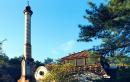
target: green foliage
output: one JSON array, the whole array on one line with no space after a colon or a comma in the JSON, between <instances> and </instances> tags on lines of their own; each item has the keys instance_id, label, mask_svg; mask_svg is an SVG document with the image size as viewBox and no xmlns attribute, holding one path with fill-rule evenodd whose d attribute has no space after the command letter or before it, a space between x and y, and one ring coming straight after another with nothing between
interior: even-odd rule
<instances>
[{"instance_id":1,"label":"green foliage","mask_svg":"<svg viewBox=\"0 0 130 82\"><path fill-rule=\"evenodd\" d=\"M130 69L124 69L122 70L118 70L117 72L117 76L114 78L106 79L102 79L95 82L129 82L130 80Z\"/></svg>"},{"instance_id":2,"label":"green foliage","mask_svg":"<svg viewBox=\"0 0 130 82\"><path fill-rule=\"evenodd\" d=\"M4 61L6 63L2 63L4 64L0 66L0 77L1 75L0 80L2 82L15 82L19 79L20 75L20 63L19 58L13 58L9 59L8 56L4 55L3 57L1 54L2 58L1 56L0 61ZM8 78L8 79L7 80L7 78Z\"/></svg>"},{"instance_id":3,"label":"green foliage","mask_svg":"<svg viewBox=\"0 0 130 82\"><path fill-rule=\"evenodd\" d=\"M16 81L20 78L21 74L21 63L22 57L16 57L9 59L8 56L4 55L0 55L0 82L18 82ZM34 64L34 66L38 67L39 66L44 64L38 61L35 61Z\"/></svg>"},{"instance_id":4,"label":"green foliage","mask_svg":"<svg viewBox=\"0 0 130 82\"><path fill-rule=\"evenodd\" d=\"M2 43L4 40L1 42L0 43L0 66L1 66L7 63L9 59L7 55L6 57L6 55L3 51L2 47Z\"/></svg>"},{"instance_id":5,"label":"green foliage","mask_svg":"<svg viewBox=\"0 0 130 82\"><path fill-rule=\"evenodd\" d=\"M48 58L44 60L44 61L45 66L46 64L50 64L54 63L53 60L54 59Z\"/></svg>"},{"instance_id":6,"label":"green foliage","mask_svg":"<svg viewBox=\"0 0 130 82\"><path fill-rule=\"evenodd\" d=\"M34 64L36 69L37 68L40 66L44 66L44 63L43 63L39 61L35 61Z\"/></svg>"},{"instance_id":7,"label":"green foliage","mask_svg":"<svg viewBox=\"0 0 130 82\"><path fill-rule=\"evenodd\" d=\"M60 64L59 65L57 64L53 64L45 66L50 70L48 75L47 75L45 79L43 79L43 82L54 82L52 81L59 82L71 82L67 79L69 79L71 75L70 74L71 68L72 70L73 65L67 64L62 64L64 65Z\"/></svg>"},{"instance_id":8,"label":"green foliage","mask_svg":"<svg viewBox=\"0 0 130 82\"><path fill-rule=\"evenodd\" d=\"M0 65L3 65L7 63L9 59L4 53L0 55Z\"/></svg>"},{"instance_id":9,"label":"green foliage","mask_svg":"<svg viewBox=\"0 0 130 82\"><path fill-rule=\"evenodd\" d=\"M109 57L107 57L109 64L115 65L118 66L130 66L130 57L126 56L118 55L117 56Z\"/></svg>"},{"instance_id":10,"label":"green foliage","mask_svg":"<svg viewBox=\"0 0 130 82\"><path fill-rule=\"evenodd\" d=\"M21 63L22 57L13 57L15 58L11 58L8 62L9 65L21 65Z\"/></svg>"},{"instance_id":11,"label":"green foliage","mask_svg":"<svg viewBox=\"0 0 130 82\"><path fill-rule=\"evenodd\" d=\"M89 4L91 8L86 10L87 15L83 17L88 20L90 24L86 25L81 25L79 26L81 30L80 34L79 35L79 40L77 41L83 41L87 42L92 41L95 39L100 39L102 40L102 44L99 46L93 48L94 51L96 51L105 56L106 55L114 55L115 53L119 53L120 55L129 54L130 50L129 51L130 47L130 27L129 29L130 25L130 1L128 0L110 0L107 5L101 4L98 8L94 3L90 2L89 3Z\"/></svg>"}]
</instances>

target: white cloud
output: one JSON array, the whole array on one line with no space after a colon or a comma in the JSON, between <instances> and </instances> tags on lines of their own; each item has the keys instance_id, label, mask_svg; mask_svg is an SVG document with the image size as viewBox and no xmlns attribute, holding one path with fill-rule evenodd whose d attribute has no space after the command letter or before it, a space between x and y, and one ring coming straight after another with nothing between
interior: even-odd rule
<instances>
[{"instance_id":1,"label":"white cloud","mask_svg":"<svg viewBox=\"0 0 130 82\"><path fill-rule=\"evenodd\" d=\"M57 52L54 48L51 52L53 54L57 54Z\"/></svg>"},{"instance_id":2,"label":"white cloud","mask_svg":"<svg viewBox=\"0 0 130 82\"><path fill-rule=\"evenodd\" d=\"M62 45L62 49L65 51L68 51L74 48L76 42L73 40L71 40L67 42Z\"/></svg>"},{"instance_id":3,"label":"white cloud","mask_svg":"<svg viewBox=\"0 0 130 82\"><path fill-rule=\"evenodd\" d=\"M71 41L68 41L60 45L56 48L51 50L51 54L56 54L54 55L59 54L63 52L64 53L71 51L75 46L76 44L76 41L72 40L69 40Z\"/></svg>"}]
</instances>

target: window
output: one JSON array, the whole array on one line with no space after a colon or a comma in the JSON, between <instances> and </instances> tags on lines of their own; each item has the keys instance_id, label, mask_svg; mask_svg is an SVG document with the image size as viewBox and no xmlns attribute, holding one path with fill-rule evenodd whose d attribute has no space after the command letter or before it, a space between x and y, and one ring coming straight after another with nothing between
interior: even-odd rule
<instances>
[{"instance_id":1,"label":"window","mask_svg":"<svg viewBox=\"0 0 130 82\"><path fill-rule=\"evenodd\" d=\"M85 59L77 59L77 66L80 66L85 65Z\"/></svg>"},{"instance_id":2,"label":"window","mask_svg":"<svg viewBox=\"0 0 130 82\"><path fill-rule=\"evenodd\" d=\"M75 65L75 60L69 60L69 63L73 65Z\"/></svg>"}]
</instances>

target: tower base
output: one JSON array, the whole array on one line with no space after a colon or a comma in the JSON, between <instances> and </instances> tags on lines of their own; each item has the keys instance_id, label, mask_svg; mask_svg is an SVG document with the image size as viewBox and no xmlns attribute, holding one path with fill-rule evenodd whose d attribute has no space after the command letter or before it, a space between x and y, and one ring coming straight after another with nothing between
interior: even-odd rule
<instances>
[{"instance_id":1,"label":"tower base","mask_svg":"<svg viewBox=\"0 0 130 82\"><path fill-rule=\"evenodd\" d=\"M26 80L25 77L21 77L17 82L29 82L29 80Z\"/></svg>"}]
</instances>

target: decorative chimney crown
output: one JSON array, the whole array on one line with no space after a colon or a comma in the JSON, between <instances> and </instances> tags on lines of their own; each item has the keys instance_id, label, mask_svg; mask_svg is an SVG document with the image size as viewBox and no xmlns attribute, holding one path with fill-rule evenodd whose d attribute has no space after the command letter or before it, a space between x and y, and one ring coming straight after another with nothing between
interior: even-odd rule
<instances>
[{"instance_id":1,"label":"decorative chimney crown","mask_svg":"<svg viewBox=\"0 0 130 82\"><path fill-rule=\"evenodd\" d=\"M30 13L31 16L33 13L30 6L29 7L29 2L28 0L28 5L26 7L24 11L24 15L26 11L27 12Z\"/></svg>"}]
</instances>

